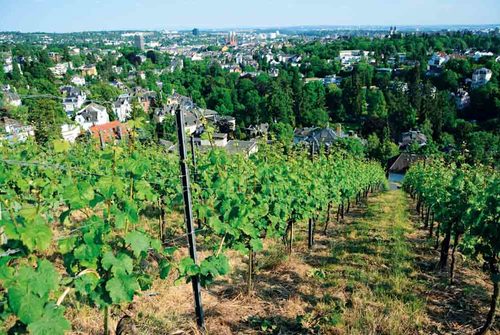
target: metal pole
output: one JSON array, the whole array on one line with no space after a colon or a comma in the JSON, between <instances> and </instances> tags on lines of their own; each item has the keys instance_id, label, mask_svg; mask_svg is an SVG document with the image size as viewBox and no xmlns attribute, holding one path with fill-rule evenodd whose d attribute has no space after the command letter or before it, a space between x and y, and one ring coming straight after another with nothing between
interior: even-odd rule
<instances>
[{"instance_id":1,"label":"metal pole","mask_svg":"<svg viewBox=\"0 0 500 335\"><path fill-rule=\"evenodd\" d=\"M190 137L191 156L193 167L193 179L195 183L196 183L198 179L197 170L196 158L195 149L195 142L194 137L192 134ZM202 220L198 217L196 220L198 223L198 229L202 229ZM199 217L199 212L198 211L198 215Z\"/></svg>"},{"instance_id":2,"label":"metal pole","mask_svg":"<svg viewBox=\"0 0 500 335\"><path fill-rule=\"evenodd\" d=\"M179 146L179 153L181 178L183 189L183 194L185 209L185 216L188 242L189 244L189 253L195 264L198 264L196 249L196 242L193 221L193 216L191 199L189 177L189 172L187 162L187 157L184 124L184 113L179 106L176 110L177 131ZM192 284L195 303L195 309L198 327L203 334L205 331L204 312L203 311L201 293L201 289L198 275L190 277Z\"/></svg>"},{"instance_id":3,"label":"metal pole","mask_svg":"<svg viewBox=\"0 0 500 335\"><path fill-rule=\"evenodd\" d=\"M309 218L308 231L308 248L311 249L312 249L314 243L313 236L314 233L313 228L313 219L311 218Z\"/></svg>"},{"instance_id":4,"label":"metal pole","mask_svg":"<svg viewBox=\"0 0 500 335\"><path fill-rule=\"evenodd\" d=\"M102 131L99 130L98 135L99 133L99 137L101 150L104 150L105 148L105 141Z\"/></svg>"},{"instance_id":5,"label":"metal pole","mask_svg":"<svg viewBox=\"0 0 500 335\"><path fill-rule=\"evenodd\" d=\"M194 135L193 137L191 134L190 139L191 155L193 167L193 178L196 183L197 180L197 168L195 152L195 146Z\"/></svg>"},{"instance_id":6,"label":"metal pole","mask_svg":"<svg viewBox=\"0 0 500 335\"><path fill-rule=\"evenodd\" d=\"M312 249L314 242L314 230L313 219L312 215L310 219L309 217L308 228L308 248L311 249ZM314 160L314 142L311 142L310 149L310 158L313 163Z\"/></svg>"}]
</instances>

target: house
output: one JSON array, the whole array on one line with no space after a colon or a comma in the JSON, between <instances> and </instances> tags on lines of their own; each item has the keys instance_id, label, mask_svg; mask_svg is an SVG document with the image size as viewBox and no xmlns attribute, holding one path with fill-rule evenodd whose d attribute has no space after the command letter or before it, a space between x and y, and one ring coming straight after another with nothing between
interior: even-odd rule
<instances>
[{"instance_id":1,"label":"house","mask_svg":"<svg viewBox=\"0 0 500 335\"><path fill-rule=\"evenodd\" d=\"M254 154L258 152L258 145L256 141L233 140L230 140L224 148L228 153L233 154L243 154L248 157L249 156Z\"/></svg>"},{"instance_id":2,"label":"house","mask_svg":"<svg viewBox=\"0 0 500 335\"><path fill-rule=\"evenodd\" d=\"M95 65L86 65L81 68L80 67L81 73L81 75L85 77L93 77L98 75L97 70Z\"/></svg>"},{"instance_id":3,"label":"house","mask_svg":"<svg viewBox=\"0 0 500 335\"><path fill-rule=\"evenodd\" d=\"M456 93L452 93L452 97L454 98L456 106L458 110L463 110L466 108L470 105L470 96L468 92L463 89L459 89Z\"/></svg>"},{"instance_id":4,"label":"house","mask_svg":"<svg viewBox=\"0 0 500 335\"><path fill-rule=\"evenodd\" d=\"M11 142L22 142L26 141L30 137L35 136L34 129L31 125L25 125L18 121L7 117L0 117L0 140L5 140Z\"/></svg>"},{"instance_id":5,"label":"house","mask_svg":"<svg viewBox=\"0 0 500 335\"><path fill-rule=\"evenodd\" d=\"M180 71L182 71L184 64L183 60L179 58L176 58L172 60L168 69L169 72L173 72L177 70Z\"/></svg>"},{"instance_id":6,"label":"house","mask_svg":"<svg viewBox=\"0 0 500 335\"><path fill-rule=\"evenodd\" d=\"M80 50L81 52L80 48L74 47L70 47L69 51L68 52L70 56L76 56L80 55Z\"/></svg>"},{"instance_id":7,"label":"house","mask_svg":"<svg viewBox=\"0 0 500 335\"><path fill-rule=\"evenodd\" d=\"M472 89L474 89L487 84L491 79L492 77L492 72L490 69L484 68L480 68L476 70L475 70L472 76Z\"/></svg>"},{"instance_id":8,"label":"house","mask_svg":"<svg viewBox=\"0 0 500 335\"><path fill-rule=\"evenodd\" d=\"M360 61L365 58L368 53L360 50L341 50L339 53L339 57L336 59L340 60L341 64L343 68L359 62Z\"/></svg>"},{"instance_id":9,"label":"house","mask_svg":"<svg viewBox=\"0 0 500 335\"><path fill-rule=\"evenodd\" d=\"M224 133L228 133L236 130L236 120L234 117L230 116L220 116L217 112L208 110L205 110L202 112L205 117L207 121L213 124L217 127L218 127L220 132Z\"/></svg>"},{"instance_id":10,"label":"house","mask_svg":"<svg viewBox=\"0 0 500 335\"><path fill-rule=\"evenodd\" d=\"M65 96L63 100L63 106L65 111L67 115L71 117L75 111L81 108L86 101L87 97L85 92L81 89L70 86L64 86L60 88L61 93Z\"/></svg>"},{"instance_id":11,"label":"house","mask_svg":"<svg viewBox=\"0 0 500 335\"><path fill-rule=\"evenodd\" d=\"M481 57L492 57L495 55L491 52L486 52L476 51L472 57L475 61L479 61Z\"/></svg>"},{"instance_id":12,"label":"house","mask_svg":"<svg viewBox=\"0 0 500 335\"><path fill-rule=\"evenodd\" d=\"M449 60L449 56L446 53L442 52L437 52L439 53L434 53L428 62L428 69L431 71L439 71L445 63Z\"/></svg>"},{"instance_id":13,"label":"house","mask_svg":"<svg viewBox=\"0 0 500 335\"><path fill-rule=\"evenodd\" d=\"M184 117L185 125L185 131L190 135L196 132L199 127L200 127L201 123L196 115L189 111L185 111Z\"/></svg>"},{"instance_id":14,"label":"house","mask_svg":"<svg viewBox=\"0 0 500 335\"><path fill-rule=\"evenodd\" d=\"M89 128L92 137L101 141L105 143L114 143L123 139L124 139L127 133L127 129L124 124L118 121L109 122L102 124L93 126Z\"/></svg>"},{"instance_id":15,"label":"house","mask_svg":"<svg viewBox=\"0 0 500 335\"><path fill-rule=\"evenodd\" d=\"M224 133L214 133L211 138L212 139L206 138L198 138L196 139L198 143L202 146L211 146L212 144L217 147L225 147L228 143L228 135Z\"/></svg>"},{"instance_id":16,"label":"house","mask_svg":"<svg viewBox=\"0 0 500 335\"><path fill-rule=\"evenodd\" d=\"M387 166L387 172L392 173L403 173L407 171L412 164L422 159L423 157L419 155L404 152L390 159Z\"/></svg>"},{"instance_id":17,"label":"house","mask_svg":"<svg viewBox=\"0 0 500 335\"><path fill-rule=\"evenodd\" d=\"M137 99L143 110L147 113L148 113L151 106L154 102L157 96L157 93L153 91L148 91L141 88L140 88L135 87L133 93L134 97L137 98Z\"/></svg>"},{"instance_id":18,"label":"house","mask_svg":"<svg viewBox=\"0 0 500 335\"><path fill-rule=\"evenodd\" d=\"M115 80L110 83L110 85L111 85L119 89L124 90L128 87L120 81L119 80Z\"/></svg>"},{"instance_id":19,"label":"house","mask_svg":"<svg viewBox=\"0 0 500 335\"><path fill-rule=\"evenodd\" d=\"M72 68L72 64L68 62L66 63L59 63L52 67L48 69L52 72L54 76L60 78L64 76L67 72L69 68L70 69Z\"/></svg>"},{"instance_id":20,"label":"house","mask_svg":"<svg viewBox=\"0 0 500 335\"><path fill-rule=\"evenodd\" d=\"M349 137L358 138L354 133L344 133L339 125L336 130L334 130L328 127L326 128L321 128L313 127L296 129L294 132L294 144L302 143L306 143L313 144L317 146L325 145L329 146L340 139Z\"/></svg>"},{"instance_id":21,"label":"house","mask_svg":"<svg viewBox=\"0 0 500 335\"><path fill-rule=\"evenodd\" d=\"M246 133L249 138L263 137L267 137L267 136L269 129L269 124L267 123L261 123L263 124L256 125L252 125L246 128L245 129Z\"/></svg>"},{"instance_id":22,"label":"house","mask_svg":"<svg viewBox=\"0 0 500 335\"><path fill-rule=\"evenodd\" d=\"M3 65L3 69L4 73L9 73L13 71L13 59L11 54L7 53L2 53L4 54L0 54L1 57L2 55L4 60Z\"/></svg>"},{"instance_id":23,"label":"house","mask_svg":"<svg viewBox=\"0 0 500 335\"><path fill-rule=\"evenodd\" d=\"M71 143L74 143L81 132L80 126L79 125L69 124L63 124L61 127L61 135L63 139Z\"/></svg>"},{"instance_id":24,"label":"house","mask_svg":"<svg viewBox=\"0 0 500 335\"><path fill-rule=\"evenodd\" d=\"M335 75L328 75L330 76L325 76L323 79L323 84L326 86L333 84L340 85L342 78L338 77Z\"/></svg>"},{"instance_id":25,"label":"house","mask_svg":"<svg viewBox=\"0 0 500 335\"><path fill-rule=\"evenodd\" d=\"M77 76L76 75L72 77L71 82L73 84L77 86L84 86L86 83L85 77Z\"/></svg>"},{"instance_id":26,"label":"house","mask_svg":"<svg viewBox=\"0 0 500 335\"><path fill-rule=\"evenodd\" d=\"M427 143L427 138L424 134L417 130L410 130L410 131L402 133L401 136L401 142L399 143L400 149L405 149L409 148L412 144L416 143L420 147L425 146Z\"/></svg>"},{"instance_id":27,"label":"house","mask_svg":"<svg viewBox=\"0 0 500 335\"><path fill-rule=\"evenodd\" d=\"M7 91L3 93L4 95L4 100L7 105L14 107L18 107L22 105L22 102L20 97L17 93L9 92L11 91Z\"/></svg>"},{"instance_id":28,"label":"house","mask_svg":"<svg viewBox=\"0 0 500 335\"><path fill-rule=\"evenodd\" d=\"M59 53L55 52L50 52L49 51L48 56L53 62L58 63L62 61L62 57Z\"/></svg>"},{"instance_id":29,"label":"house","mask_svg":"<svg viewBox=\"0 0 500 335\"><path fill-rule=\"evenodd\" d=\"M91 103L77 113L75 120L85 131L91 127L97 125L101 125L109 122L109 116L105 107L95 103Z\"/></svg>"},{"instance_id":30,"label":"house","mask_svg":"<svg viewBox=\"0 0 500 335\"><path fill-rule=\"evenodd\" d=\"M118 97L118 98L112 106L113 111L116 116L120 122L125 122L127 118L131 117L132 110L132 106L130 103L130 98L128 94L124 94Z\"/></svg>"},{"instance_id":31,"label":"house","mask_svg":"<svg viewBox=\"0 0 500 335\"><path fill-rule=\"evenodd\" d=\"M175 110L177 106L177 105L170 104L166 104L161 107L158 107L154 109L153 116L154 120L158 123L162 123L166 116L171 115L171 116L175 115Z\"/></svg>"}]
</instances>

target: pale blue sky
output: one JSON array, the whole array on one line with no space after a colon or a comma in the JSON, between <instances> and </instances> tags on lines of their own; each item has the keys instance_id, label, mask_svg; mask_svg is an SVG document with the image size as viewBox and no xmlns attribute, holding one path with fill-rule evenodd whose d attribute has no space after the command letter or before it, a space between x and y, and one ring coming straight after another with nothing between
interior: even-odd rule
<instances>
[{"instance_id":1,"label":"pale blue sky","mask_svg":"<svg viewBox=\"0 0 500 335\"><path fill-rule=\"evenodd\" d=\"M0 30L61 32L97 30L150 29L171 29L192 28L263 27L309 25L420 25L447 24L493 24L500 23L500 0L332 0L0 0Z\"/></svg>"}]
</instances>

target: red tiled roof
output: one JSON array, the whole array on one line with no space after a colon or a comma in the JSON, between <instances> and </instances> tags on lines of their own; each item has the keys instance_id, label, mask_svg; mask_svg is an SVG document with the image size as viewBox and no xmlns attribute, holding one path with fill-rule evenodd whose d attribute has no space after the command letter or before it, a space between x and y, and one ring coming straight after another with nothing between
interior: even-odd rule
<instances>
[{"instance_id":1,"label":"red tiled roof","mask_svg":"<svg viewBox=\"0 0 500 335\"><path fill-rule=\"evenodd\" d=\"M120 129L122 135L127 134L127 129L125 125L118 121L113 121L105 124L93 126L89 129L93 137L99 139L100 133L102 133L105 142L114 141L115 139L119 139Z\"/></svg>"}]
</instances>

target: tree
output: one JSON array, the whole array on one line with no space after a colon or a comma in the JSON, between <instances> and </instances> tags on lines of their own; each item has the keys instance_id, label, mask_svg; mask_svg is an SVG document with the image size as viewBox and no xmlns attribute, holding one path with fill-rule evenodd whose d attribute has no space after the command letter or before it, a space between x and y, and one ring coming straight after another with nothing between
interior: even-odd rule
<instances>
[{"instance_id":1,"label":"tree","mask_svg":"<svg viewBox=\"0 0 500 335\"><path fill-rule=\"evenodd\" d=\"M91 95L91 99L96 101L98 103L102 104L105 102L111 103L115 101L121 93L119 89L107 83L101 82L94 84L89 87Z\"/></svg>"},{"instance_id":2,"label":"tree","mask_svg":"<svg viewBox=\"0 0 500 335\"><path fill-rule=\"evenodd\" d=\"M435 83L437 88L441 90L448 90L453 92L457 90L459 86L459 78L458 74L451 70L446 70L436 79Z\"/></svg>"},{"instance_id":3,"label":"tree","mask_svg":"<svg viewBox=\"0 0 500 335\"><path fill-rule=\"evenodd\" d=\"M330 114L330 118L334 121L344 121L346 117L346 113L342 101L343 97L343 93L341 88L334 84L329 84L326 89L326 105Z\"/></svg>"},{"instance_id":4,"label":"tree","mask_svg":"<svg viewBox=\"0 0 500 335\"><path fill-rule=\"evenodd\" d=\"M366 91L366 97L368 116L375 117L383 119L387 118L387 106L384 95L381 90L375 89L371 89Z\"/></svg>"},{"instance_id":5,"label":"tree","mask_svg":"<svg viewBox=\"0 0 500 335\"><path fill-rule=\"evenodd\" d=\"M303 100L301 108L300 116L301 117L297 119L297 123L303 126L324 126L328 123L329 117L325 107L325 91L322 82L314 81L304 86Z\"/></svg>"},{"instance_id":6,"label":"tree","mask_svg":"<svg viewBox=\"0 0 500 335\"><path fill-rule=\"evenodd\" d=\"M469 153L471 162L475 163L479 162L485 164L494 164L498 165L500 162L500 136L493 133L488 132L484 131L472 132L468 137L467 146Z\"/></svg>"},{"instance_id":7,"label":"tree","mask_svg":"<svg viewBox=\"0 0 500 335\"><path fill-rule=\"evenodd\" d=\"M29 115L29 120L33 125L35 129L35 138L38 143L45 144L48 142L61 137L61 126L67 118L61 104L54 100L48 99L41 99L39 100L35 100L29 107L30 114Z\"/></svg>"},{"instance_id":8,"label":"tree","mask_svg":"<svg viewBox=\"0 0 500 335\"><path fill-rule=\"evenodd\" d=\"M291 125L295 124L293 113L293 102L292 93L290 87L280 85L280 82L274 81L271 85L270 91L266 98L266 108L268 112L267 119L266 121L271 122L280 122L287 123Z\"/></svg>"},{"instance_id":9,"label":"tree","mask_svg":"<svg viewBox=\"0 0 500 335\"><path fill-rule=\"evenodd\" d=\"M357 138L353 138L347 137L349 138L342 138L336 141L335 144L336 147L347 152L355 157L359 158L363 158L365 154L365 148L362 142Z\"/></svg>"},{"instance_id":10,"label":"tree","mask_svg":"<svg viewBox=\"0 0 500 335\"><path fill-rule=\"evenodd\" d=\"M293 109L295 118L298 123L302 123L302 119L304 110L304 84L302 79L301 79L297 70L294 70L292 77L292 81L291 85L293 98Z\"/></svg>"},{"instance_id":11,"label":"tree","mask_svg":"<svg viewBox=\"0 0 500 335\"><path fill-rule=\"evenodd\" d=\"M486 120L494 118L500 118L500 89L496 86L491 83L489 83L476 89L471 92L471 105L468 112L467 117L471 119L478 120Z\"/></svg>"},{"instance_id":12,"label":"tree","mask_svg":"<svg viewBox=\"0 0 500 335\"><path fill-rule=\"evenodd\" d=\"M348 115L352 118L359 118L362 114L365 102L363 99L361 80L359 74L355 68L351 76L343 81L343 104Z\"/></svg>"},{"instance_id":13,"label":"tree","mask_svg":"<svg viewBox=\"0 0 500 335\"><path fill-rule=\"evenodd\" d=\"M293 129L291 125L287 123L277 122L279 123L272 123L270 129L271 136L277 140L278 141L287 144L292 143L292 142L294 135Z\"/></svg>"},{"instance_id":14,"label":"tree","mask_svg":"<svg viewBox=\"0 0 500 335\"><path fill-rule=\"evenodd\" d=\"M410 105L408 100L405 94L398 90L394 92L388 92L386 96L387 98L387 102L389 115L389 119L392 131L394 136L399 136L401 132L406 131L415 127L416 125L416 110Z\"/></svg>"},{"instance_id":15,"label":"tree","mask_svg":"<svg viewBox=\"0 0 500 335\"><path fill-rule=\"evenodd\" d=\"M215 87L209 95L207 101L208 107L217 111L223 115L233 115L235 109L233 103L231 95L231 90L227 88L219 87Z\"/></svg>"}]
</instances>

